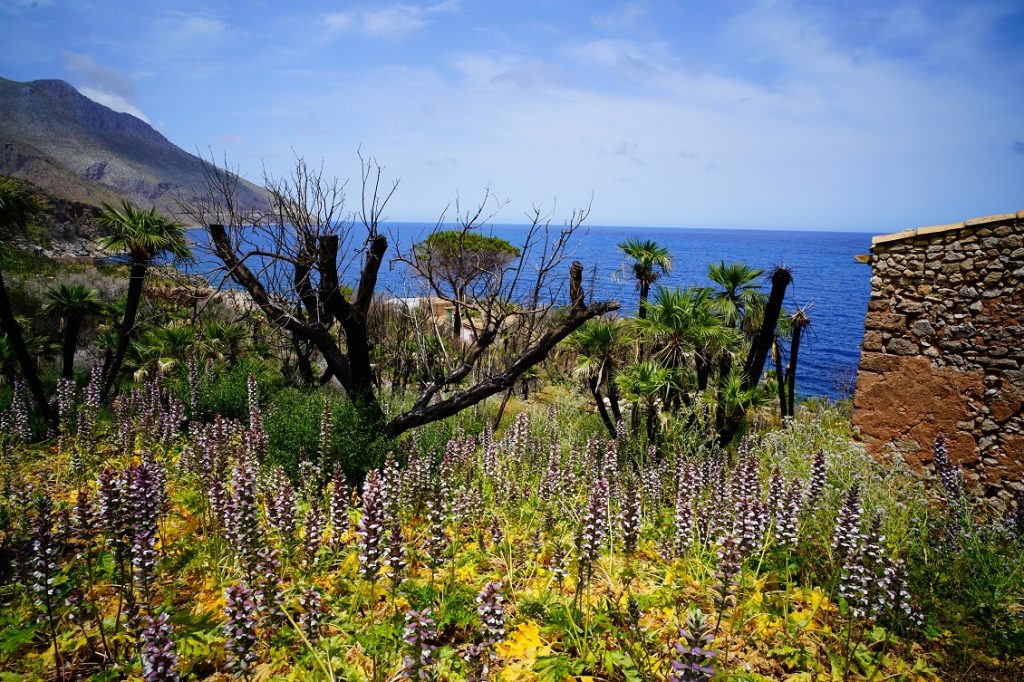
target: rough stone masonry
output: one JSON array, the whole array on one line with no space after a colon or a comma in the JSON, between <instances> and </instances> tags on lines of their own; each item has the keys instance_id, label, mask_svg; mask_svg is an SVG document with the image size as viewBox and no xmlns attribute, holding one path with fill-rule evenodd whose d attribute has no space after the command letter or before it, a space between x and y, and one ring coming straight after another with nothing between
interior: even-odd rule
<instances>
[{"instance_id":1,"label":"rough stone masonry","mask_svg":"<svg viewBox=\"0 0 1024 682\"><path fill-rule=\"evenodd\" d=\"M872 269L871 290L854 402L854 426L867 448L876 458L901 457L920 471L931 465L934 435L943 431L950 439L950 458L963 467L968 484L997 504L1015 490L1024 487L1024 284L1024 210L1013 214L989 216L949 225L913 229L873 238L870 260Z\"/></svg>"}]
</instances>

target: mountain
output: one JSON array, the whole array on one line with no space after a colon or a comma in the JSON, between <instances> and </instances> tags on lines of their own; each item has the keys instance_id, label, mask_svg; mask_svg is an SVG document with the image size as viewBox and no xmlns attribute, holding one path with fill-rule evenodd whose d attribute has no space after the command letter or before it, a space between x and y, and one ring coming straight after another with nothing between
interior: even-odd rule
<instances>
[{"instance_id":1,"label":"mountain","mask_svg":"<svg viewBox=\"0 0 1024 682\"><path fill-rule=\"evenodd\" d=\"M180 195L188 197L204 189L203 160L179 148L146 123L129 114L116 112L84 96L67 83L59 80L41 80L21 83L0 78L0 173L29 180L48 192L67 200L97 205L126 199L144 208L154 207L162 213L172 216L179 214L176 198ZM259 188L243 180L238 183L238 199L241 205L265 204L265 193Z\"/></svg>"}]
</instances>

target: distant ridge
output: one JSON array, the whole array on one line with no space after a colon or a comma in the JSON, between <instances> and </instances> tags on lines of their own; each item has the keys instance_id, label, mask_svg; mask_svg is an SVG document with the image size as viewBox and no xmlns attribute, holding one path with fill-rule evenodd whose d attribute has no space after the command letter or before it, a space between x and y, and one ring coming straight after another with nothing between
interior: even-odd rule
<instances>
[{"instance_id":1,"label":"distant ridge","mask_svg":"<svg viewBox=\"0 0 1024 682\"><path fill-rule=\"evenodd\" d=\"M174 216L179 212L176 199L179 195L190 196L203 188L203 160L179 148L146 123L129 114L116 112L84 96L66 82L59 80L41 80L21 83L0 78L0 173L29 180L45 190L61 198L95 205L124 198L144 208L153 207L165 215ZM241 205L265 204L264 191L243 179L238 185L238 198Z\"/></svg>"}]
</instances>

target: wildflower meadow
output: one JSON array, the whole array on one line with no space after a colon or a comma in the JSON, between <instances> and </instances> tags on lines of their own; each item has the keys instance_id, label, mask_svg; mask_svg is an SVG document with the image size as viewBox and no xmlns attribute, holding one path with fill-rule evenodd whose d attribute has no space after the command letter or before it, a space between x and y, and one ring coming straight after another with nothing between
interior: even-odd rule
<instances>
[{"instance_id":1,"label":"wildflower meadow","mask_svg":"<svg viewBox=\"0 0 1024 682\"><path fill-rule=\"evenodd\" d=\"M189 419L188 389L182 402L158 377L120 398L111 412L98 412L94 384L59 389L60 433L38 445L23 442L26 400L20 387L3 424L1 531L0 656L1 679L481 680L940 679L1016 679L1024 652L1020 608L1024 504L996 514L972 498L941 434L934 441L935 476L927 477L867 458L851 439L842 406L806 404L786 426L759 424L731 451L693 427L666 449L647 447L620 422L616 438L581 414L580 398L549 393L517 406L496 431L482 413L432 425L388 452L361 478L330 455L334 416L324 396L318 447L287 463L271 456L257 379L248 378L248 418Z\"/></svg>"}]
</instances>

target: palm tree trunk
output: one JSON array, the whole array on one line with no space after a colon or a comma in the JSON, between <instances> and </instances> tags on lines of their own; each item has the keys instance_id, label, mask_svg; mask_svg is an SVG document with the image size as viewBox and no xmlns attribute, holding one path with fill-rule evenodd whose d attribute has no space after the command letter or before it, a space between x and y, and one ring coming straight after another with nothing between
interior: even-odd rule
<instances>
[{"instance_id":1,"label":"palm tree trunk","mask_svg":"<svg viewBox=\"0 0 1024 682\"><path fill-rule=\"evenodd\" d=\"M646 423L647 439L647 445L649 446L655 444L657 433L657 421L656 406L651 402L647 407Z\"/></svg>"},{"instance_id":2,"label":"palm tree trunk","mask_svg":"<svg viewBox=\"0 0 1024 682\"><path fill-rule=\"evenodd\" d=\"M783 420L783 426L785 426L785 419L790 413L787 408L786 393L787 376L782 367L781 349L778 343L778 339L776 339L773 346L773 353L776 370L777 386L777 392L779 403L780 418Z\"/></svg>"},{"instance_id":3,"label":"palm tree trunk","mask_svg":"<svg viewBox=\"0 0 1024 682\"><path fill-rule=\"evenodd\" d=\"M650 282L642 279L639 283L639 300L637 317L642 320L647 318L647 304L650 287Z\"/></svg>"},{"instance_id":4,"label":"palm tree trunk","mask_svg":"<svg viewBox=\"0 0 1024 682\"><path fill-rule=\"evenodd\" d=\"M599 381L597 376L591 376L588 380L589 388L593 396L600 416L613 439L616 435L615 425L611 420L602 395L599 388Z\"/></svg>"},{"instance_id":5,"label":"palm tree trunk","mask_svg":"<svg viewBox=\"0 0 1024 682\"><path fill-rule=\"evenodd\" d=\"M77 340L81 324L81 317L74 315L68 317L65 323L65 334L63 350L62 369L62 378L70 380L73 378L73 366L74 356L77 344Z\"/></svg>"},{"instance_id":6,"label":"palm tree trunk","mask_svg":"<svg viewBox=\"0 0 1024 682\"><path fill-rule=\"evenodd\" d=\"M727 351L725 351L719 361L717 386L716 391L716 431L721 432L724 427L726 414L723 407L724 401L724 392L729 380L732 370L732 355Z\"/></svg>"},{"instance_id":7,"label":"palm tree trunk","mask_svg":"<svg viewBox=\"0 0 1024 682\"><path fill-rule=\"evenodd\" d=\"M794 325L788 369L786 373L786 379L788 391L788 412L791 417L795 414L795 378L798 354L803 325Z\"/></svg>"},{"instance_id":8,"label":"palm tree trunk","mask_svg":"<svg viewBox=\"0 0 1024 682\"><path fill-rule=\"evenodd\" d=\"M117 347L104 382L104 387L101 393L101 401L106 401L119 373L130 342L141 300L144 281L149 263L138 261L134 261L131 267L124 319L120 330Z\"/></svg>"},{"instance_id":9,"label":"palm tree trunk","mask_svg":"<svg viewBox=\"0 0 1024 682\"><path fill-rule=\"evenodd\" d=\"M709 382L713 366L712 362L704 358L703 354L697 354L695 360L697 379L697 385L698 391L703 391L707 389Z\"/></svg>"},{"instance_id":10,"label":"palm tree trunk","mask_svg":"<svg viewBox=\"0 0 1024 682\"><path fill-rule=\"evenodd\" d=\"M782 267L778 267L771 277L772 286L764 312L763 324L752 342L743 373L743 390L749 390L758 384L769 352L776 335L776 328L781 311L786 288L792 280L790 271Z\"/></svg>"},{"instance_id":11,"label":"palm tree trunk","mask_svg":"<svg viewBox=\"0 0 1024 682\"><path fill-rule=\"evenodd\" d=\"M623 420L620 407L618 389L611 369L609 369L606 381L611 412L611 414L616 425Z\"/></svg>"},{"instance_id":12,"label":"palm tree trunk","mask_svg":"<svg viewBox=\"0 0 1024 682\"><path fill-rule=\"evenodd\" d=\"M23 375L38 408L48 424L55 427L54 416L46 399L40 379L35 365L27 350L18 324L11 308L2 274L0 271L0 324L10 338Z\"/></svg>"}]
</instances>

